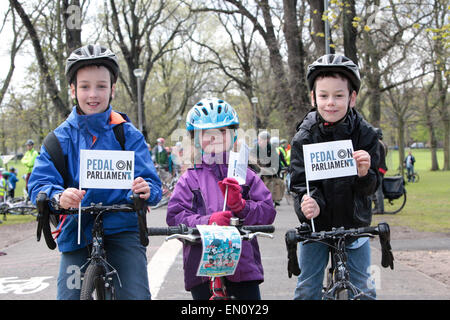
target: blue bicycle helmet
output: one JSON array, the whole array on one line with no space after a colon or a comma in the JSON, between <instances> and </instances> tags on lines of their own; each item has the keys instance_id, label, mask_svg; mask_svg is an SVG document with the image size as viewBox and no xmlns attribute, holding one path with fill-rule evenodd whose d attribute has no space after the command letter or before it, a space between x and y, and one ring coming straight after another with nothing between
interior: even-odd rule
<instances>
[{"instance_id":1,"label":"blue bicycle helmet","mask_svg":"<svg viewBox=\"0 0 450 320\"><path fill-rule=\"evenodd\" d=\"M188 131L219 128L230 126L239 126L239 121L238 116L235 110L224 100L216 98L207 98L200 101L192 107L187 116L186 121L186 127Z\"/></svg>"}]
</instances>

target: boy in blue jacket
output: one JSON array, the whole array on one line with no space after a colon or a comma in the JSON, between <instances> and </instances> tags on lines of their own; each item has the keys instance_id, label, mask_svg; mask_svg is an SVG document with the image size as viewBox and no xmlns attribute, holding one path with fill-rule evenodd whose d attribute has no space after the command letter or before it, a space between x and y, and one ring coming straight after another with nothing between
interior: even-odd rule
<instances>
[{"instance_id":1,"label":"boy in blue jacket","mask_svg":"<svg viewBox=\"0 0 450 320\"><path fill-rule=\"evenodd\" d=\"M54 132L59 141L67 162L68 180L64 181L51 160L45 147L41 147L41 153L36 160L28 185L31 199L35 204L38 193L42 191L62 208L67 209L101 202L106 205L129 203L132 192L138 193L150 205L156 205L161 197L161 184L149 154L143 135L126 119L120 114L112 110L110 103L114 96L119 67L116 55L108 49L99 45L87 45L72 52L67 61L66 69L71 95L75 102L72 112L68 117ZM104 215L105 246L108 261L118 272L122 286L121 288L115 276L116 299L151 299L148 285L146 251L139 241L137 213L114 213ZM135 177L131 190L113 189L97 189L79 190L79 158L81 149L108 150L123 150L116 138L112 127L123 123L126 150L135 152ZM69 285L73 274L74 266L82 267L88 258L88 246L92 241L93 218L89 216L83 216L81 244L77 245L77 217L69 214L57 227L59 233L57 239L59 249L62 253L57 288L57 299L80 299L80 288ZM68 188L63 188L65 182Z\"/></svg>"}]
</instances>

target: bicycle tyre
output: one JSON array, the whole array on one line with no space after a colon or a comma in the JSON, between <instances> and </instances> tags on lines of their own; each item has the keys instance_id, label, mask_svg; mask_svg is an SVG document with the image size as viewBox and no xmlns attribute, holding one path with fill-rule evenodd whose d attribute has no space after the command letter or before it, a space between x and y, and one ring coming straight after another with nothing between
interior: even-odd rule
<instances>
[{"instance_id":1,"label":"bicycle tyre","mask_svg":"<svg viewBox=\"0 0 450 320\"><path fill-rule=\"evenodd\" d=\"M393 200L385 199L384 204L384 213L387 214L395 214L401 211L405 205L407 200L406 189L405 191L401 197L397 199ZM398 202L399 204L401 201L401 205L398 206Z\"/></svg>"},{"instance_id":2,"label":"bicycle tyre","mask_svg":"<svg viewBox=\"0 0 450 320\"><path fill-rule=\"evenodd\" d=\"M420 181L420 177L418 173L416 171L413 176L413 183L418 183Z\"/></svg>"},{"instance_id":3,"label":"bicycle tyre","mask_svg":"<svg viewBox=\"0 0 450 320\"><path fill-rule=\"evenodd\" d=\"M80 300L106 300L105 283L106 272L105 268L101 265L97 264L90 263L84 275L84 279L82 283L81 291L80 296Z\"/></svg>"},{"instance_id":4,"label":"bicycle tyre","mask_svg":"<svg viewBox=\"0 0 450 320\"><path fill-rule=\"evenodd\" d=\"M37 208L33 206L19 206L17 207L12 207L7 210L9 214L20 215L28 215L37 216Z\"/></svg>"},{"instance_id":5,"label":"bicycle tyre","mask_svg":"<svg viewBox=\"0 0 450 320\"><path fill-rule=\"evenodd\" d=\"M342 290L338 290L335 295L335 300L348 300L349 298L349 290L347 289L340 289Z\"/></svg>"}]
</instances>

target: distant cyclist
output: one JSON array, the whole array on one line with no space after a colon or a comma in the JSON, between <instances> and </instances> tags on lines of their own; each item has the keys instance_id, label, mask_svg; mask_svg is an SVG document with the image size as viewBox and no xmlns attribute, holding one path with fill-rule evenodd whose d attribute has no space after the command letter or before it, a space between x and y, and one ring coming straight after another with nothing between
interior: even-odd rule
<instances>
[{"instance_id":1,"label":"distant cyclist","mask_svg":"<svg viewBox=\"0 0 450 320\"><path fill-rule=\"evenodd\" d=\"M161 197L161 184L154 167L144 137L129 121L128 117L113 110L109 102L114 98L119 69L118 59L112 50L96 44L82 47L72 52L67 60L66 74L70 87L70 92L75 104L70 115L54 132L67 159L68 181L64 180L55 167L45 147L42 148L29 182L31 198L34 204L39 192L44 191L61 209L78 208L79 204L86 207L92 203L102 203L106 205L129 203L132 192L138 193L149 205L156 205ZM118 272L122 286L120 287L116 276L114 279L117 299L150 299L147 270L146 248L140 244L138 229L137 213L113 213L103 216L107 260ZM81 149L108 150L123 150L114 133L113 127L122 125L125 138L125 149L135 153L134 181L131 190L119 189L97 189L79 190L79 158ZM81 245L77 244L77 230L78 216L68 215L59 222L58 248L62 252L57 287L57 299L80 299L80 288L69 284L73 278L74 266L80 267L86 263L89 252L87 247L92 241L93 216L85 215L82 220L82 234ZM68 187L64 188L65 182Z\"/></svg>"},{"instance_id":2,"label":"distant cyclist","mask_svg":"<svg viewBox=\"0 0 450 320\"><path fill-rule=\"evenodd\" d=\"M194 159L194 165L181 176L175 188L168 205L167 216L168 225L173 226L182 223L192 227L214 223L224 226L229 225L231 217L236 217L244 219L244 225L258 225L273 224L276 212L273 206L270 192L259 177L251 170L247 168L246 183L241 186L234 178L227 178L229 152L233 147L237 139L237 129L239 125L238 115L232 106L223 100L215 98L201 100L191 108L187 116L186 123L187 129L190 134L194 151L199 157ZM228 294L238 299L253 300L261 299L259 285L264 280L262 262L256 238L250 241L243 241L240 259L234 275L226 277L225 284ZM194 300L208 300L211 296L207 277L196 277L202 251L201 245L185 245L183 251L185 290L190 291ZM228 193L225 212L223 210L225 189L228 185Z\"/></svg>"},{"instance_id":3,"label":"distant cyclist","mask_svg":"<svg viewBox=\"0 0 450 320\"><path fill-rule=\"evenodd\" d=\"M371 196L375 191L379 182L379 177L377 173L379 157L378 148L378 139L374 129L354 108L361 81L358 66L345 56L331 54L323 56L308 66L307 77L313 110L307 114L297 128L297 132L293 139L290 170L291 174L291 191L295 193L294 207L300 222L310 223L313 218L316 231L326 231L336 227L343 227L347 228L369 226L371 222ZM309 182L310 196L307 195L303 149L302 145L352 139L354 151L353 156L357 169L357 175L313 181ZM321 299L324 270L328 262L329 250L326 245L318 243L299 244L299 263L301 271L295 293L295 299ZM370 259L370 246L368 238L360 238L347 245L348 263L350 274L350 281L367 294L375 298L375 287L368 286Z\"/></svg>"}]
</instances>

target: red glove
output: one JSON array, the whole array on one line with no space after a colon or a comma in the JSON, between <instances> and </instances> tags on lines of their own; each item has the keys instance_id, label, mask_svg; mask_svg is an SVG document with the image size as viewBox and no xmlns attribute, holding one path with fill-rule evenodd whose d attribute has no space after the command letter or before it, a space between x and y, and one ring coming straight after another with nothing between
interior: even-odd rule
<instances>
[{"instance_id":1,"label":"red glove","mask_svg":"<svg viewBox=\"0 0 450 320\"><path fill-rule=\"evenodd\" d=\"M242 199L241 189L242 189L237 180L233 178L226 178L223 180L218 182L219 187L221 190L225 198L226 186L228 186L227 205L233 212L238 213L245 207L245 199Z\"/></svg>"},{"instance_id":2,"label":"red glove","mask_svg":"<svg viewBox=\"0 0 450 320\"><path fill-rule=\"evenodd\" d=\"M231 211L221 211L217 212L214 212L210 217L208 223L210 225L214 223L215 223L220 226L229 226L230 224L230 220L232 216L232 215Z\"/></svg>"}]
</instances>

